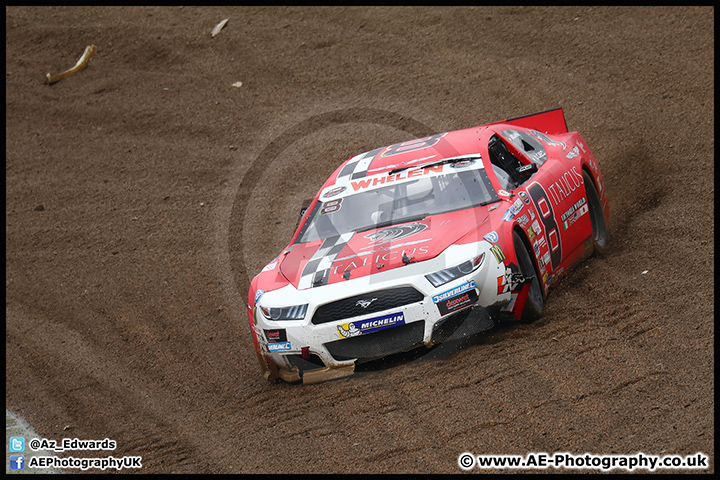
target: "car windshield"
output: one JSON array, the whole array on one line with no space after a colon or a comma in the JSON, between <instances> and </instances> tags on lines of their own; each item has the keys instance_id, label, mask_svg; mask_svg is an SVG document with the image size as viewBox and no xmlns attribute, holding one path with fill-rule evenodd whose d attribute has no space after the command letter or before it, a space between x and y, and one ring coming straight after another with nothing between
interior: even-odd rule
<instances>
[{"instance_id":1,"label":"car windshield","mask_svg":"<svg viewBox=\"0 0 720 480\"><path fill-rule=\"evenodd\" d=\"M317 202L298 236L297 243L306 243L350 232L357 232L420 220L427 216L465 209L500 201L484 169L472 169L435 176L425 176L417 179L373 189L369 189L339 198L331 198Z\"/></svg>"}]
</instances>

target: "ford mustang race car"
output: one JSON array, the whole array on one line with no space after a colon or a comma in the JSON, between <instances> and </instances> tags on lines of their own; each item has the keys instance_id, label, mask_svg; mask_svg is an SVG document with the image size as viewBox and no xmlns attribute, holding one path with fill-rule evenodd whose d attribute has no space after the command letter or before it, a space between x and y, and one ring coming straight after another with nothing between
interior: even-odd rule
<instances>
[{"instance_id":1,"label":"ford mustang race car","mask_svg":"<svg viewBox=\"0 0 720 480\"><path fill-rule=\"evenodd\" d=\"M309 383L352 375L356 364L465 337L487 330L503 319L528 322L540 317L548 292L564 274L593 253L606 249L609 206L599 167L585 140L576 132L568 132L562 108L504 121L406 141L357 155L344 162L325 183L303 214L290 244L252 280L248 298L249 320L256 354L265 378Z\"/></svg>"}]
</instances>

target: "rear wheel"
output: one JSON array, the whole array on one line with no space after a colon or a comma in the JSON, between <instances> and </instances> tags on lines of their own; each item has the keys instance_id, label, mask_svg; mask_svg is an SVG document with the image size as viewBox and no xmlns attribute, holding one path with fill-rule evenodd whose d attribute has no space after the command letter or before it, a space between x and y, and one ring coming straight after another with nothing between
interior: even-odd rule
<instances>
[{"instance_id":1,"label":"rear wheel","mask_svg":"<svg viewBox=\"0 0 720 480\"><path fill-rule=\"evenodd\" d=\"M517 232L513 232L513 237L515 253L519 268L522 275L526 278L534 277L530 283L530 288L521 317L522 322L529 323L538 319L542 313L544 303L542 290L539 280L539 275L521 237Z\"/></svg>"},{"instance_id":2,"label":"rear wheel","mask_svg":"<svg viewBox=\"0 0 720 480\"><path fill-rule=\"evenodd\" d=\"M601 255L605 253L607 249L607 228L603 211L599 196L594 183L587 171L583 170L583 177L588 204L589 212L592 228L592 235L594 252Z\"/></svg>"}]
</instances>

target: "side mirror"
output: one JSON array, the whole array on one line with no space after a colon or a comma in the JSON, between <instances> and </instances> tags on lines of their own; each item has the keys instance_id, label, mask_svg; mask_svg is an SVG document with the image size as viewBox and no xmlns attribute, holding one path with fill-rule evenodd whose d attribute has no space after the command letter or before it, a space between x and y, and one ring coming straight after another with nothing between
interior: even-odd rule
<instances>
[{"instance_id":1,"label":"side mirror","mask_svg":"<svg viewBox=\"0 0 720 480\"><path fill-rule=\"evenodd\" d=\"M304 200L303 205L300 210L300 214L299 214L295 228L297 229L299 226L300 222L305 214L307 210L312 202L312 199L308 200Z\"/></svg>"}]
</instances>

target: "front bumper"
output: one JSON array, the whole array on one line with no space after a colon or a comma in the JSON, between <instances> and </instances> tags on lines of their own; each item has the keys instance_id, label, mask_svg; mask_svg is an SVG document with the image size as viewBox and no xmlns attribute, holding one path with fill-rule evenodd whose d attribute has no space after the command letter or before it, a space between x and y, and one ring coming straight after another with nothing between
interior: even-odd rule
<instances>
[{"instance_id":1,"label":"front bumper","mask_svg":"<svg viewBox=\"0 0 720 480\"><path fill-rule=\"evenodd\" d=\"M492 255L486 255L484 263L477 271L436 288L427 281L425 274L442 269L441 260L410 264L394 270L330 285L298 291L291 285L264 294L262 301L271 304L309 303L307 314L304 320L273 321L265 317L257 307L251 310L253 329L259 344L258 354L261 364L267 366L266 377L270 379L279 378L291 382L311 383L352 375L357 364L412 350L416 348L458 339L492 328L495 314L511 300L511 293L498 287L506 273L505 266ZM357 305L370 301L369 306Z\"/></svg>"}]
</instances>

